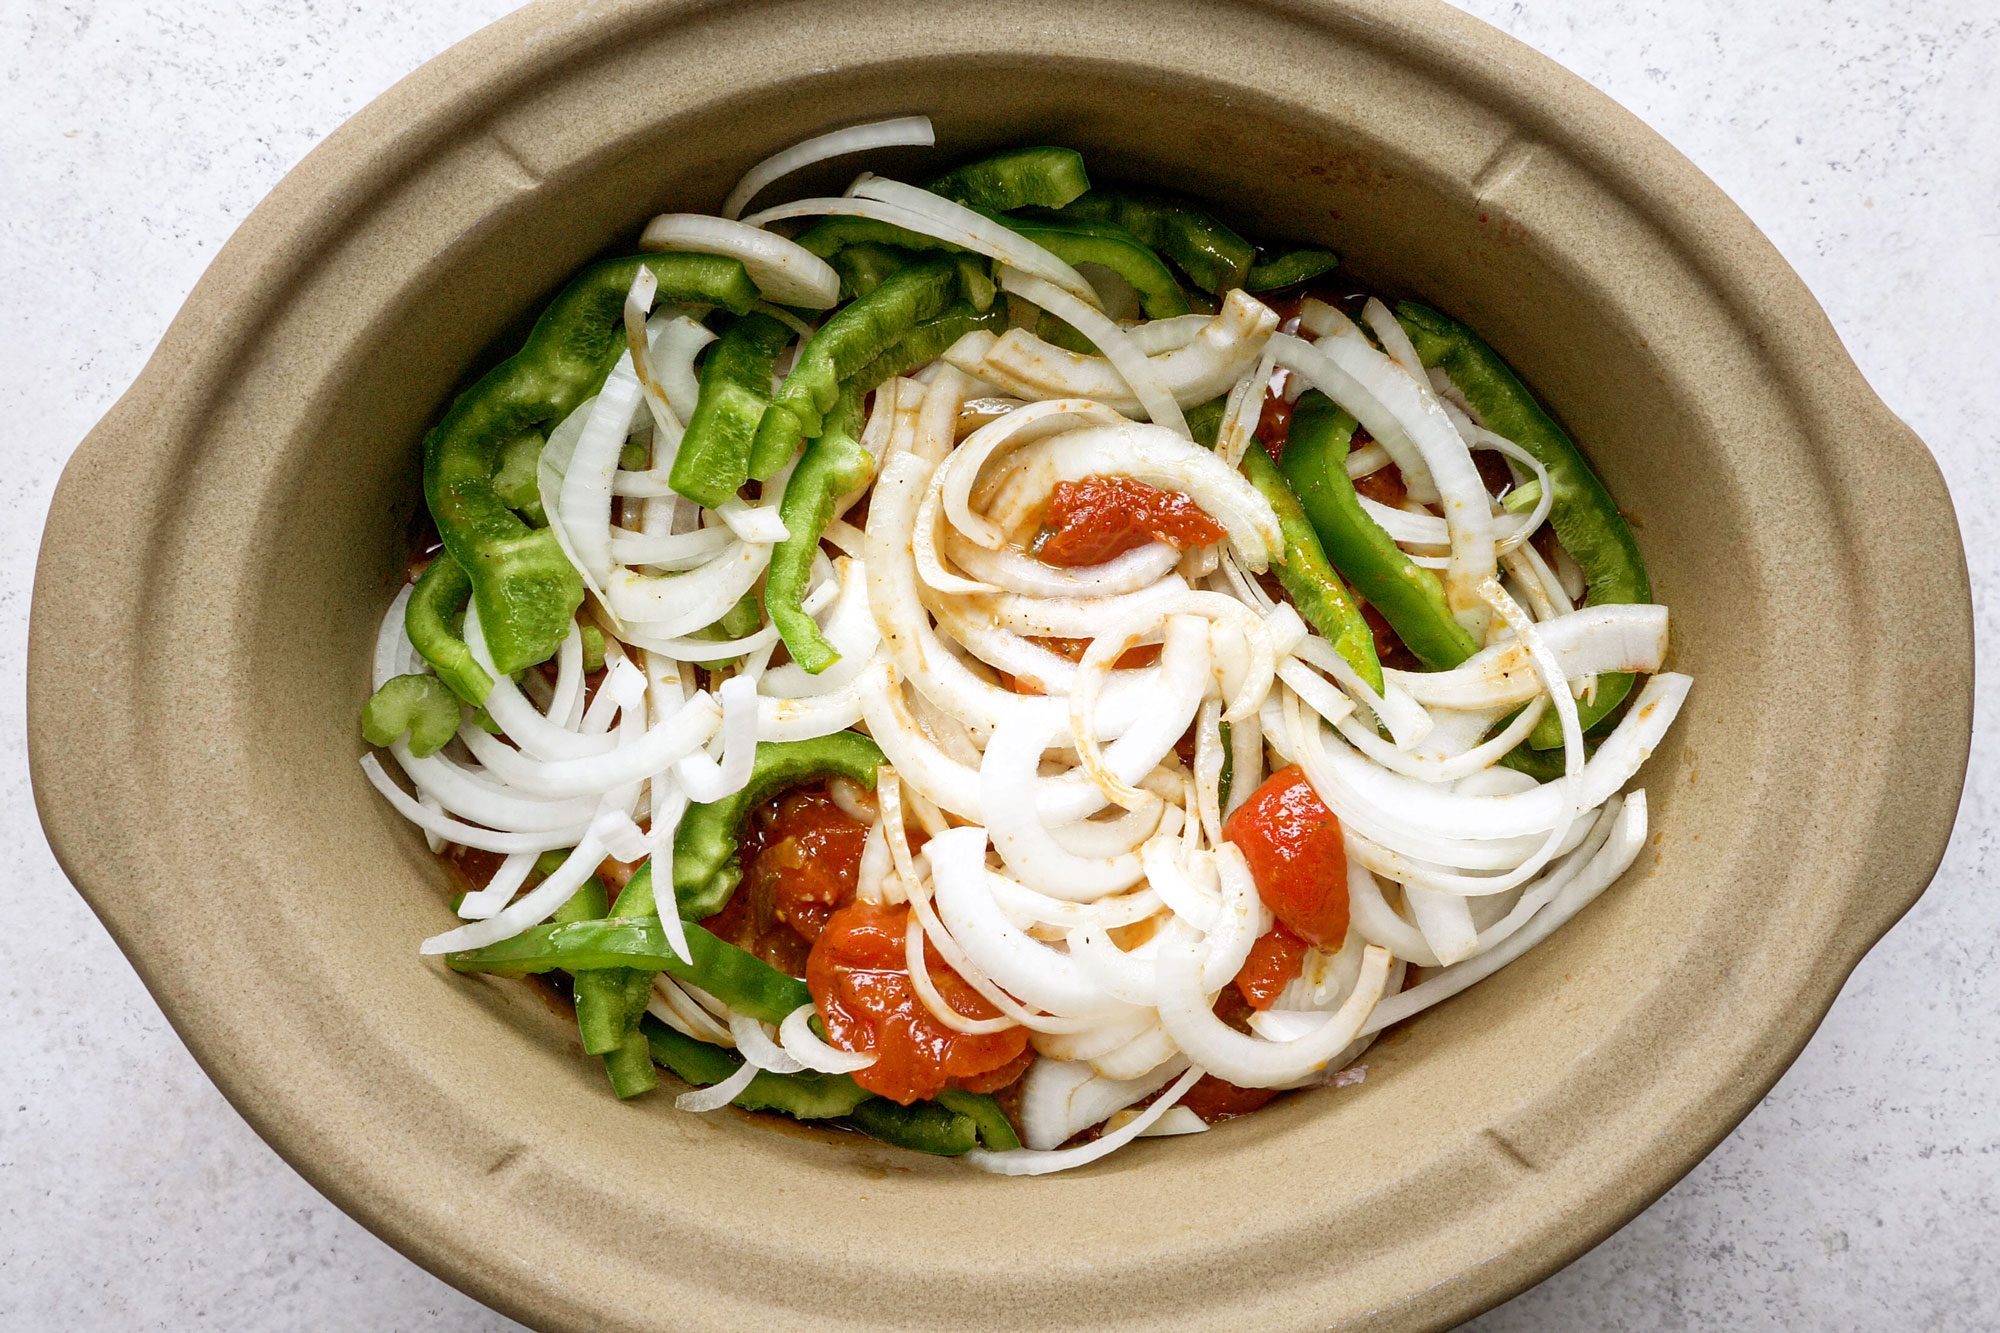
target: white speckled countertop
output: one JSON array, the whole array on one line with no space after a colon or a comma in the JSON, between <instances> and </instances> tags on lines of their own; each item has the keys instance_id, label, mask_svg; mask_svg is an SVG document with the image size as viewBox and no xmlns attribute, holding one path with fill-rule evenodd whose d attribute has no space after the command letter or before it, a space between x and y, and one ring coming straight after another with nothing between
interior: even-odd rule
<instances>
[{"instance_id":1,"label":"white speckled countertop","mask_svg":"<svg viewBox=\"0 0 2000 1333\"><path fill-rule=\"evenodd\" d=\"M0 834L16 857L4 903L43 945L0 975L0 1328L489 1329L515 1326L423 1273L336 1211L268 1150L213 1090L48 855L27 792L20 681L30 578L43 514L62 461L135 374L197 276L239 220L318 139L416 64L513 6L506 0L171 0L10 0L0 12L0 419L12 423L0 485L0 708ZM1668 7L1617 0L1470 0L1467 5L1614 95L1692 157L1762 225L1819 296L1873 384L1936 450L1958 502L1972 561L1982 650L2000 649L2000 530L1983 506L2000 500L2000 443L1987 364L2000 344L2000 13L1991 0L1686 0ZM1583 1260L1477 1323L1481 1329L1879 1328L1984 1329L2000 1326L2000 953L1989 893L2000 848L2000 765L1988 692L1957 834L1933 889L1860 967L1811 1045L1760 1108L1675 1190Z\"/></svg>"}]
</instances>

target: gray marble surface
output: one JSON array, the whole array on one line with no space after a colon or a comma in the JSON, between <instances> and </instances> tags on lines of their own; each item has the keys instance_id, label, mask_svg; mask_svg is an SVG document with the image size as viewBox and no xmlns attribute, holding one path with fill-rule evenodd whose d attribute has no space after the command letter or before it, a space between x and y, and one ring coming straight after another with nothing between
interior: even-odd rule
<instances>
[{"instance_id":1,"label":"gray marble surface","mask_svg":"<svg viewBox=\"0 0 2000 1333\"><path fill-rule=\"evenodd\" d=\"M210 1086L48 855L31 807L23 757L22 656L32 564L51 487L73 445L132 379L189 287L242 216L316 141L419 62L511 7L507 0L12 0L0 6L0 420L10 423L0 487L0 817L13 864L0 903L42 945L0 975L0 1328L487 1329L513 1326L417 1269L330 1206L265 1147ZM1606 89L1692 157L1761 224L1818 295L1874 385L1936 450L1956 496L1972 562L1983 650L2000 648L2000 533L1987 506L2000 501L2000 427L1988 399L2000 315L2000 9L1990 0L1688 0L1666 7L1621 0L1469 0L1467 6ZM1490 1332L1558 1328L1986 1329L2000 1326L2000 964L1990 894L2000 842L1991 691L1957 832L1937 884L1857 971L1809 1048L1759 1109L1679 1186L1603 1246L1478 1324Z\"/></svg>"}]
</instances>

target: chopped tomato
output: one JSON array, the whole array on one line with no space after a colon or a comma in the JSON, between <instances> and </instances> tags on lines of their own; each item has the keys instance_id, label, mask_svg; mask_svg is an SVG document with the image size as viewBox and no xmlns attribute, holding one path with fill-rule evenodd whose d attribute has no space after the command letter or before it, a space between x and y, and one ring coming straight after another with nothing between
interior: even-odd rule
<instances>
[{"instance_id":1,"label":"chopped tomato","mask_svg":"<svg viewBox=\"0 0 2000 1333\"><path fill-rule=\"evenodd\" d=\"M808 941L816 938L828 917L853 898L868 827L843 810L822 788L794 789L781 798L775 813L762 829L761 843L751 871L771 881L774 918L789 925Z\"/></svg>"},{"instance_id":2,"label":"chopped tomato","mask_svg":"<svg viewBox=\"0 0 2000 1333\"><path fill-rule=\"evenodd\" d=\"M1255 941L1245 962L1234 979L1234 986L1247 1004L1254 1010L1268 1009L1288 985L1300 976L1308 948L1307 943L1280 922Z\"/></svg>"},{"instance_id":3,"label":"chopped tomato","mask_svg":"<svg viewBox=\"0 0 2000 1333\"><path fill-rule=\"evenodd\" d=\"M863 1088L906 1105L935 1095L949 1085L988 1092L1017 1078L1028 1060L1027 1031L1017 1025L996 1033L972 1035L957 1032L936 1020L917 994L906 965L905 942L909 911L905 905L889 906L857 901L833 914L819 934L806 964L805 977L832 1045L845 1050L876 1054L876 1063L853 1074ZM926 943L925 963L933 985L951 1009L971 1020L998 1016Z\"/></svg>"},{"instance_id":4,"label":"chopped tomato","mask_svg":"<svg viewBox=\"0 0 2000 1333\"><path fill-rule=\"evenodd\" d=\"M1294 764L1271 776L1226 822L1223 835L1244 854L1262 899L1282 924L1307 943L1329 950L1339 949L1348 926L1347 861L1339 822L1314 791L1301 768Z\"/></svg>"},{"instance_id":5,"label":"chopped tomato","mask_svg":"<svg viewBox=\"0 0 2000 1333\"><path fill-rule=\"evenodd\" d=\"M1180 549L1211 544L1222 539L1227 531L1185 494L1156 488L1126 476L1092 476L1076 482L1059 482L1053 490L1034 553L1046 564L1067 567L1096 565L1157 539Z\"/></svg>"},{"instance_id":6,"label":"chopped tomato","mask_svg":"<svg viewBox=\"0 0 2000 1333\"><path fill-rule=\"evenodd\" d=\"M791 788L753 812L747 824L741 850L742 880L725 909L700 923L714 935L748 950L793 976L804 972L809 944L832 914L853 899L867 828L835 804L822 785Z\"/></svg>"},{"instance_id":7,"label":"chopped tomato","mask_svg":"<svg viewBox=\"0 0 2000 1333\"><path fill-rule=\"evenodd\" d=\"M1179 1104L1187 1107L1207 1123L1212 1124L1258 1110L1278 1095L1278 1089L1240 1087L1212 1075L1206 1074L1192 1085Z\"/></svg>"}]
</instances>

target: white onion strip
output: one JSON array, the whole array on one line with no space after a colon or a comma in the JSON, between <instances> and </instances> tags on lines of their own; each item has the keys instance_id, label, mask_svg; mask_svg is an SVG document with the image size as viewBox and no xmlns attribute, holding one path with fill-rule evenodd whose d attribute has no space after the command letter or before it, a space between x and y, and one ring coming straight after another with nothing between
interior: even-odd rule
<instances>
[{"instance_id":1,"label":"white onion strip","mask_svg":"<svg viewBox=\"0 0 2000 1333\"><path fill-rule=\"evenodd\" d=\"M730 219L740 218L745 207L758 193L785 176L825 160L876 149L905 146L930 147L935 143L935 132L928 116L914 115L869 122L824 133L794 144L755 164L734 186L722 205L721 216Z\"/></svg>"}]
</instances>

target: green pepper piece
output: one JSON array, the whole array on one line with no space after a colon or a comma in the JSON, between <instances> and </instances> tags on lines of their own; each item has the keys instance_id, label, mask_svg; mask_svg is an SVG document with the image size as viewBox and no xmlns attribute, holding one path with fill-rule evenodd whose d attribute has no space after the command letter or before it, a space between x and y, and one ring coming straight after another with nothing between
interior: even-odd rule
<instances>
[{"instance_id":1,"label":"green pepper piece","mask_svg":"<svg viewBox=\"0 0 2000 1333\"><path fill-rule=\"evenodd\" d=\"M809 445L787 483L779 511L789 535L773 548L766 576L765 599L771 617L794 661L807 673L819 674L840 657L802 606L812 563L838 500L867 482L874 472L874 458L857 442L861 424L860 394L848 390L827 417L824 432Z\"/></svg>"},{"instance_id":2,"label":"green pepper piece","mask_svg":"<svg viewBox=\"0 0 2000 1333\"><path fill-rule=\"evenodd\" d=\"M972 208L990 212L1007 212L1026 207L1062 208L1091 189L1082 156L1069 148L1038 146L1006 150L955 169L930 181L929 190Z\"/></svg>"},{"instance_id":3,"label":"green pepper piece","mask_svg":"<svg viewBox=\"0 0 2000 1333\"><path fill-rule=\"evenodd\" d=\"M1438 580L1412 563L1383 529L1364 512L1344 464L1357 422L1317 390L1303 394L1295 405L1281 467L1323 544L1324 553L1360 594L1386 618L1406 646L1430 669L1449 669L1478 651L1479 645L1451 615Z\"/></svg>"},{"instance_id":4,"label":"green pepper piece","mask_svg":"<svg viewBox=\"0 0 2000 1333\"><path fill-rule=\"evenodd\" d=\"M991 1096L948 1087L939 1092L935 1099L938 1104L974 1121L981 1146L992 1151L1012 1151L1022 1146L1017 1133L997 1101Z\"/></svg>"},{"instance_id":5,"label":"green pepper piece","mask_svg":"<svg viewBox=\"0 0 2000 1333\"><path fill-rule=\"evenodd\" d=\"M1379 695L1384 686L1372 631L1355 601L1334 570L1291 485L1261 443L1253 440L1243 456L1242 471L1276 511L1284 544L1284 562L1275 568L1279 581L1302 617L1316 632L1329 641Z\"/></svg>"},{"instance_id":6,"label":"green pepper piece","mask_svg":"<svg viewBox=\"0 0 2000 1333\"><path fill-rule=\"evenodd\" d=\"M478 707L492 688L492 679L473 656L457 630L472 592L470 580L450 554L440 551L415 583L405 610L405 628L413 646L460 699Z\"/></svg>"},{"instance_id":7,"label":"green pepper piece","mask_svg":"<svg viewBox=\"0 0 2000 1333\"><path fill-rule=\"evenodd\" d=\"M753 313L734 321L707 353L700 375L700 391L670 473L669 484L679 493L713 509L734 498L748 477L752 442L769 401L775 361L794 335L786 325L767 314Z\"/></svg>"},{"instance_id":8,"label":"green pepper piece","mask_svg":"<svg viewBox=\"0 0 2000 1333\"><path fill-rule=\"evenodd\" d=\"M586 674L604 669L606 661L606 643L603 631L596 624L582 623L579 630L583 651L583 663Z\"/></svg>"},{"instance_id":9,"label":"green pepper piece","mask_svg":"<svg viewBox=\"0 0 2000 1333\"><path fill-rule=\"evenodd\" d=\"M655 272L662 301L691 305L717 305L744 313L759 297L740 262L715 256L675 253L606 260L586 267L547 307L521 349L458 396L424 440L424 491L445 548L469 577L483 632L497 670L508 674L553 656L583 598L582 581L547 528L532 528L516 515L494 487L503 448L527 432L549 430L600 386L624 344L621 311L633 278L642 266Z\"/></svg>"},{"instance_id":10,"label":"green pepper piece","mask_svg":"<svg viewBox=\"0 0 2000 1333\"><path fill-rule=\"evenodd\" d=\"M575 984L575 1007L584 1048L588 1054L607 1055L619 1049L636 1029L639 1014L644 1012L651 991L654 972L644 969L602 969L578 973ZM610 920L649 920L657 917L651 874L634 874L608 912L598 914Z\"/></svg>"},{"instance_id":11,"label":"green pepper piece","mask_svg":"<svg viewBox=\"0 0 2000 1333\"><path fill-rule=\"evenodd\" d=\"M1218 440L1220 427L1226 414L1227 398L1220 396L1187 410L1185 416L1192 436L1196 443L1212 449Z\"/></svg>"},{"instance_id":12,"label":"green pepper piece","mask_svg":"<svg viewBox=\"0 0 2000 1333\"><path fill-rule=\"evenodd\" d=\"M669 974L711 993L738 1012L775 1024L812 999L805 983L770 966L754 955L720 940L691 921L684 926L693 964L685 963L672 951L657 916L641 920L588 920L538 926L500 943L446 955L446 962L454 971L516 976L559 970L577 974L595 970L632 968Z\"/></svg>"},{"instance_id":13,"label":"green pepper piece","mask_svg":"<svg viewBox=\"0 0 2000 1333\"><path fill-rule=\"evenodd\" d=\"M866 241L846 245L822 257L827 258L841 277L841 297L849 301L867 295L891 275L915 262L918 256L911 250L894 245Z\"/></svg>"},{"instance_id":14,"label":"green pepper piece","mask_svg":"<svg viewBox=\"0 0 2000 1333\"><path fill-rule=\"evenodd\" d=\"M936 316L918 323L891 347L846 380L842 389L861 395L877 387L887 380L934 361L967 333L976 330L1002 331L1007 326L1007 313L1003 305L994 304L982 312L968 301L957 301Z\"/></svg>"},{"instance_id":15,"label":"green pepper piece","mask_svg":"<svg viewBox=\"0 0 2000 1333\"><path fill-rule=\"evenodd\" d=\"M672 871L676 904L682 916L693 921L723 910L740 880L739 843L744 820L754 808L782 790L806 781L839 777L873 791L877 767L886 761L874 741L855 732L844 731L809 740L758 744L751 777L744 789L717 802L690 805L676 834Z\"/></svg>"},{"instance_id":16,"label":"green pepper piece","mask_svg":"<svg viewBox=\"0 0 2000 1333\"><path fill-rule=\"evenodd\" d=\"M1189 301L1169 268L1156 253L1128 231L1110 222L1080 218L1029 215L1000 217L1002 224L1072 265L1091 263L1115 272L1137 291L1145 317L1153 319L1189 314Z\"/></svg>"},{"instance_id":17,"label":"green pepper piece","mask_svg":"<svg viewBox=\"0 0 2000 1333\"><path fill-rule=\"evenodd\" d=\"M943 313L959 286L955 265L945 257L917 263L888 277L869 294L850 303L827 320L801 350L798 360L764 413L752 447L750 475L758 481L768 480L790 462L802 444L822 431L824 416L834 406L843 382L895 346L914 327Z\"/></svg>"},{"instance_id":18,"label":"green pepper piece","mask_svg":"<svg viewBox=\"0 0 2000 1333\"><path fill-rule=\"evenodd\" d=\"M538 466L545 439L539 432L530 432L516 438L504 447L494 481L495 491L508 506L520 513L534 526L545 526L546 520L539 494Z\"/></svg>"},{"instance_id":19,"label":"green pepper piece","mask_svg":"<svg viewBox=\"0 0 2000 1333\"><path fill-rule=\"evenodd\" d=\"M1488 428L1520 445L1547 469L1553 493L1549 520L1562 544L1586 574L1589 605L1642 604L1652 601L1650 582L1636 539L1614 501L1576 446L1500 356L1468 328L1431 307L1408 301L1397 304L1396 313L1426 367L1442 368ZM1635 683L1632 673L1605 673L1598 678L1594 701L1578 704L1579 719L1586 730L1609 718ZM1552 709L1541 719L1529 741L1538 750L1562 745L1560 722Z\"/></svg>"},{"instance_id":20,"label":"green pepper piece","mask_svg":"<svg viewBox=\"0 0 2000 1333\"><path fill-rule=\"evenodd\" d=\"M806 1072L780 1075L760 1071L731 1104L746 1110L778 1112L800 1120L832 1119L845 1116L872 1097L849 1076ZM708 1086L725 1080L741 1068L741 1057L730 1051L695 1040L649 1015L641 1020L640 1030L654 1060L691 1086Z\"/></svg>"},{"instance_id":21,"label":"green pepper piece","mask_svg":"<svg viewBox=\"0 0 2000 1333\"><path fill-rule=\"evenodd\" d=\"M1222 768L1218 781L1218 806L1222 811L1227 812L1232 791L1234 775L1233 734L1231 722L1223 721L1218 724L1223 758Z\"/></svg>"},{"instance_id":22,"label":"green pepper piece","mask_svg":"<svg viewBox=\"0 0 2000 1333\"><path fill-rule=\"evenodd\" d=\"M1254 261L1254 248L1242 236L1191 204L1169 196L1128 190L1094 188L1061 210L1066 218L1109 222L1125 230L1147 246L1166 255L1200 288L1214 294L1243 284Z\"/></svg>"},{"instance_id":23,"label":"green pepper piece","mask_svg":"<svg viewBox=\"0 0 2000 1333\"><path fill-rule=\"evenodd\" d=\"M857 1105L848 1115L847 1122L859 1131L890 1145L937 1156L960 1156L978 1146L980 1125L971 1117L951 1110L937 1102L918 1102L905 1106L883 1097L872 1097Z\"/></svg>"},{"instance_id":24,"label":"green pepper piece","mask_svg":"<svg viewBox=\"0 0 2000 1333\"><path fill-rule=\"evenodd\" d=\"M367 701L361 715L362 736L373 745L388 746L408 733L411 753L418 757L428 757L444 747L459 730L462 703L435 675L405 674L388 679Z\"/></svg>"},{"instance_id":25,"label":"green pepper piece","mask_svg":"<svg viewBox=\"0 0 2000 1333\"><path fill-rule=\"evenodd\" d=\"M1263 292L1293 286L1323 275L1338 266L1338 256L1332 251L1315 247L1302 247L1259 257L1243 279L1242 287L1251 292Z\"/></svg>"},{"instance_id":26,"label":"green pepper piece","mask_svg":"<svg viewBox=\"0 0 2000 1333\"><path fill-rule=\"evenodd\" d=\"M847 250L863 247L907 252L920 251L960 252L962 248L948 241L875 219L849 216L832 216L819 221L794 238L796 243L823 259L834 261Z\"/></svg>"}]
</instances>

